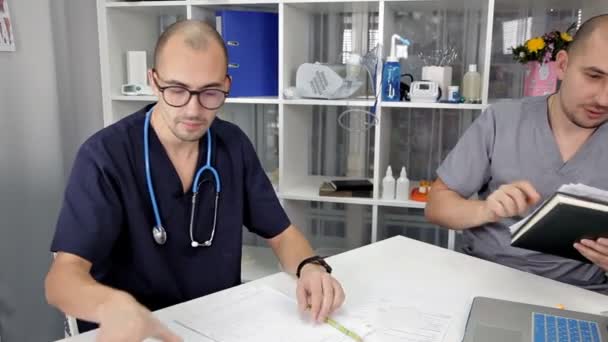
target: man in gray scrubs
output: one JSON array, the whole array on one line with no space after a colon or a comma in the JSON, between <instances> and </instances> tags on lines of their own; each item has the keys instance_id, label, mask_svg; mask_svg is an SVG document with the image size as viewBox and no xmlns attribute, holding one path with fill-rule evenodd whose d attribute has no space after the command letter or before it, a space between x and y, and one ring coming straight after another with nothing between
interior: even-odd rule
<instances>
[{"instance_id":1,"label":"man in gray scrubs","mask_svg":"<svg viewBox=\"0 0 608 342\"><path fill-rule=\"evenodd\" d=\"M511 235L508 228L565 183L582 183L608 191L608 124L604 124L608 119L608 14L591 18L581 26L567 52L562 50L557 56L558 76L562 82L559 91L551 96L535 97L492 105L473 123L437 170L438 178L433 185L425 213L430 221L449 228L463 231L463 251L471 255L563 282L608 294L608 239L586 240L573 246L591 262L585 263L510 246ZM479 200L467 199L477 192Z\"/></svg>"}]
</instances>

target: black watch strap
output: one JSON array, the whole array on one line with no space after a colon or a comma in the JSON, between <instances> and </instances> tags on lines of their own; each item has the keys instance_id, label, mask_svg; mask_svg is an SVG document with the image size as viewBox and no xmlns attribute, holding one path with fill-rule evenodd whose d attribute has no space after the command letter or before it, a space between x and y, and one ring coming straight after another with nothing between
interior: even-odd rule
<instances>
[{"instance_id":1,"label":"black watch strap","mask_svg":"<svg viewBox=\"0 0 608 342\"><path fill-rule=\"evenodd\" d=\"M310 264L315 264L321 266L325 268L326 272L330 274L332 272L332 268L326 263L323 257L317 255L305 259L301 261L297 268L297 270L296 275L299 279L302 268L307 264L312 263Z\"/></svg>"}]
</instances>

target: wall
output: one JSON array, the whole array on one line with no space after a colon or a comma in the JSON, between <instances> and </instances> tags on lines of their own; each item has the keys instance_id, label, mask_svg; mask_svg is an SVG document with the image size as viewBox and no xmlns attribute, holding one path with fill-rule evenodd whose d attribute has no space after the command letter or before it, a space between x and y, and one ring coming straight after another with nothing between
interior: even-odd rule
<instances>
[{"instance_id":1,"label":"wall","mask_svg":"<svg viewBox=\"0 0 608 342\"><path fill-rule=\"evenodd\" d=\"M50 261L49 247L62 197L66 177L76 149L86 135L101 126L100 94L95 5L94 1L62 0L9 0L17 51L12 53L0 52L0 281L0 334L2 342L23 341L48 341L62 337L62 316L45 303L43 283Z\"/></svg>"}]
</instances>

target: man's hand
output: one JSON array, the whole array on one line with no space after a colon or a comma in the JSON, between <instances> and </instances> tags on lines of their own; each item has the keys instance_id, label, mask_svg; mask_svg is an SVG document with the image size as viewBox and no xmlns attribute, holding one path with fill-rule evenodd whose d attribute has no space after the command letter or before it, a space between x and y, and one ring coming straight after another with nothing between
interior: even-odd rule
<instances>
[{"instance_id":1,"label":"man's hand","mask_svg":"<svg viewBox=\"0 0 608 342\"><path fill-rule=\"evenodd\" d=\"M583 239L579 243L575 243L574 246L580 253L596 265L601 268L608 273L608 238L600 238L596 240Z\"/></svg>"},{"instance_id":2,"label":"man's hand","mask_svg":"<svg viewBox=\"0 0 608 342\"><path fill-rule=\"evenodd\" d=\"M102 342L121 342L142 341L147 338L152 337L159 339L164 342L180 342L183 340L173 333L157 319L155 318L149 310L140 304L132 297L125 293L119 293L111 298L98 309L100 327L97 341Z\"/></svg>"},{"instance_id":3,"label":"man's hand","mask_svg":"<svg viewBox=\"0 0 608 342\"><path fill-rule=\"evenodd\" d=\"M324 322L330 314L343 304L345 297L343 289L339 282L329 274L320 265L308 264L302 268L297 284L297 299L300 312L304 312L308 308L310 308L311 317L318 322Z\"/></svg>"},{"instance_id":4,"label":"man's hand","mask_svg":"<svg viewBox=\"0 0 608 342\"><path fill-rule=\"evenodd\" d=\"M513 183L502 185L485 200L483 208L483 214L487 222L496 222L503 218L507 218L515 216L523 216L530 208L533 205L540 201L541 197L532 185L526 181L518 181Z\"/></svg>"}]
</instances>

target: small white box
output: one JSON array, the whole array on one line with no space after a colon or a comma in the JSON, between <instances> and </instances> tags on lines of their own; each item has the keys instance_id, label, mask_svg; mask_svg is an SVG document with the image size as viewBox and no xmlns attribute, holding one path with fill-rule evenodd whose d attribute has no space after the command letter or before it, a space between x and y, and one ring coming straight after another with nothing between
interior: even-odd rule
<instances>
[{"instance_id":1,"label":"small white box","mask_svg":"<svg viewBox=\"0 0 608 342\"><path fill-rule=\"evenodd\" d=\"M147 62L146 51L127 51L127 84L147 85Z\"/></svg>"},{"instance_id":2,"label":"small white box","mask_svg":"<svg viewBox=\"0 0 608 342\"><path fill-rule=\"evenodd\" d=\"M447 100L448 96L448 88L452 83L452 67L448 66L440 67L442 66L424 66L422 69L422 81L432 81L436 82L439 86L441 90L441 100Z\"/></svg>"}]
</instances>

